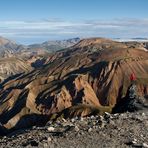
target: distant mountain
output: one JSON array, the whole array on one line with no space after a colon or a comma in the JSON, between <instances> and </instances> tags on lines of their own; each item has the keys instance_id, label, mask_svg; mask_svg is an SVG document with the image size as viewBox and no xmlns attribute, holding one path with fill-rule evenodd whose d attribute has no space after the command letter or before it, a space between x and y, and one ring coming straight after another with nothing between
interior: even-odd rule
<instances>
[{"instance_id":1,"label":"distant mountain","mask_svg":"<svg viewBox=\"0 0 148 148\"><path fill-rule=\"evenodd\" d=\"M139 37L135 38L114 38L113 40L121 42L129 42L133 41L140 42L148 42L148 38L142 38Z\"/></svg>"},{"instance_id":2,"label":"distant mountain","mask_svg":"<svg viewBox=\"0 0 148 148\"><path fill-rule=\"evenodd\" d=\"M23 55L41 55L57 51L58 50L59 50L70 47L74 45L80 41L80 38L75 38L64 40L47 41L40 44L35 44L27 46L23 45L20 45L15 42L10 40L3 37L0 37L0 57L12 57L16 55L16 54Z\"/></svg>"},{"instance_id":3,"label":"distant mountain","mask_svg":"<svg viewBox=\"0 0 148 148\"><path fill-rule=\"evenodd\" d=\"M14 54L19 51L25 49L27 49L27 47L23 45L19 45L13 41L7 39L2 37L0 37L0 57L12 57L13 55Z\"/></svg>"},{"instance_id":4,"label":"distant mountain","mask_svg":"<svg viewBox=\"0 0 148 148\"><path fill-rule=\"evenodd\" d=\"M126 38L126 39L121 38L117 38L113 40L116 41L121 42L125 44L127 45L125 46L128 46L130 48L134 48L141 49L147 51L148 51L148 38L128 38L130 39Z\"/></svg>"},{"instance_id":5,"label":"distant mountain","mask_svg":"<svg viewBox=\"0 0 148 148\"><path fill-rule=\"evenodd\" d=\"M0 58L0 82L3 82L3 80L9 77L10 76L11 76L22 73L27 72L28 72L33 69L30 64L30 63L24 60L18 58L12 57L8 57L10 58Z\"/></svg>"},{"instance_id":6,"label":"distant mountain","mask_svg":"<svg viewBox=\"0 0 148 148\"><path fill-rule=\"evenodd\" d=\"M71 38L73 39L62 40L48 41L44 42L41 44L34 44L29 46L30 49L42 49L49 52L53 52L59 50L70 47L76 44L80 41L80 38Z\"/></svg>"},{"instance_id":7,"label":"distant mountain","mask_svg":"<svg viewBox=\"0 0 148 148\"><path fill-rule=\"evenodd\" d=\"M138 38L131 38L132 40L141 41L148 41L148 38L136 37Z\"/></svg>"},{"instance_id":8,"label":"distant mountain","mask_svg":"<svg viewBox=\"0 0 148 148\"><path fill-rule=\"evenodd\" d=\"M54 51L72 46L78 42L79 42L80 39L79 38L75 38L67 40L57 41L48 41L41 44L36 44L28 46L20 45L15 42L10 40L3 37L0 37L0 82L2 82L7 78L12 76L23 72L27 72L30 70L38 68L42 66L43 66L46 61L47 57L49 58L49 54Z\"/></svg>"},{"instance_id":9,"label":"distant mountain","mask_svg":"<svg viewBox=\"0 0 148 148\"><path fill-rule=\"evenodd\" d=\"M19 45L15 42L5 38L1 37L0 38L0 82L2 82L9 77L13 76L14 75L29 71L42 65L43 64L44 58L41 58L43 57L38 55L41 55L41 52L37 52L31 51L28 47L23 45Z\"/></svg>"},{"instance_id":10,"label":"distant mountain","mask_svg":"<svg viewBox=\"0 0 148 148\"><path fill-rule=\"evenodd\" d=\"M16 45L14 44L17 44L13 41L11 41L3 37L0 37L0 46L6 46L10 44Z\"/></svg>"}]
</instances>

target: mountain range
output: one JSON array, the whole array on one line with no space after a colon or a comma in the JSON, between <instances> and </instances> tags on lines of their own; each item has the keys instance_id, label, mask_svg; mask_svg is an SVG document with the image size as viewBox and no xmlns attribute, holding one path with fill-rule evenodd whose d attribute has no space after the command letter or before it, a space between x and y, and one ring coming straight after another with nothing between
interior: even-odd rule
<instances>
[{"instance_id":1,"label":"mountain range","mask_svg":"<svg viewBox=\"0 0 148 148\"><path fill-rule=\"evenodd\" d=\"M37 50L38 49L42 49L49 52L55 52L55 51L70 47L74 45L80 41L80 38L71 38L73 39L62 40L48 41L41 43L42 44L37 44L29 45L29 48Z\"/></svg>"},{"instance_id":2,"label":"mountain range","mask_svg":"<svg viewBox=\"0 0 148 148\"><path fill-rule=\"evenodd\" d=\"M52 118L62 116L66 116L70 117L77 116L86 116L96 112L100 113L109 112L124 99L127 93L129 85L131 84L130 80L130 76L133 72L136 76L137 94L142 97L147 97L148 91L148 54L146 49L143 44L136 42L119 42L103 38L89 38L87 39L83 39L74 45L50 54L44 59L43 65L30 71L8 79L8 80L1 83L0 96L0 115L1 127L7 130L11 130L23 128L41 124L46 122Z\"/></svg>"},{"instance_id":3,"label":"mountain range","mask_svg":"<svg viewBox=\"0 0 148 148\"><path fill-rule=\"evenodd\" d=\"M37 54L39 52L43 53L50 52L48 53L52 52L62 49L69 47L74 45L80 41L80 38L75 38L64 40L47 41L43 43L39 44L26 45L22 45L18 44L15 42L2 37L0 37L0 56L3 57L7 57L12 56L11 54L19 53L23 51L23 52L27 51L25 52L32 52L32 54Z\"/></svg>"},{"instance_id":4,"label":"mountain range","mask_svg":"<svg viewBox=\"0 0 148 148\"><path fill-rule=\"evenodd\" d=\"M80 41L80 39L79 38L75 38L66 40L56 41L48 41L41 44L27 45L29 46L17 44L16 42L12 41L2 37L0 37L0 77L0 81L2 81L12 75L14 75L18 73L27 72L32 69L37 68L43 65L45 61L45 60L49 54L61 49L66 48L72 46Z\"/></svg>"}]
</instances>

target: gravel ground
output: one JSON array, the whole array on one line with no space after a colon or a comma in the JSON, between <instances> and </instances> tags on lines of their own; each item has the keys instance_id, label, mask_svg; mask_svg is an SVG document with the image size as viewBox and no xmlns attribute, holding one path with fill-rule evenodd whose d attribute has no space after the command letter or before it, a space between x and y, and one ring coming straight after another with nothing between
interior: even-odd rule
<instances>
[{"instance_id":1,"label":"gravel ground","mask_svg":"<svg viewBox=\"0 0 148 148\"><path fill-rule=\"evenodd\" d=\"M109 114L107 113L103 116L94 116L82 118L78 118L76 117L72 119L61 119L53 123L49 122L45 127L33 127L32 129L20 130L13 133L9 135L0 138L0 148L21 147L28 147L62 148L118 148L126 148L130 147L141 148L148 148L148 110L140 111L141 112L129 113L130 112L119 114Z\"/></svg>"}]
</instances>

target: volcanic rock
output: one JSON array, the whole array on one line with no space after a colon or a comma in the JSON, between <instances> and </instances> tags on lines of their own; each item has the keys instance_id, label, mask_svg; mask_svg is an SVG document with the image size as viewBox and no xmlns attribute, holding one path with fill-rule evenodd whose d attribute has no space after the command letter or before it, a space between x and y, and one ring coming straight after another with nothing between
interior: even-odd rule
<instances>
[{"instance_id":1,"label":"volcanic rock","mask_svg":"<svg viewBox=\"0 0 148 148\"><path fill-rule=\"evenodd\" d=\"M74 46L57 52L47 59L46 64L40 68L12 79L2 84L0 92L0 120L3 126L8 129L18 129L40 124L44 124L49 120L63 117L86 116L94 114L103 114L106 112L112 112L113 107L126 97L127 91L131 83L129 80L130 75L134 72L137 77L136 87L137 87L137 96L147 96L148 92L148 85L147 87L148 79L148 54L146 51L135 48L129 48L126 44L113 41L108 39L98 38L94 38L90 39L84 39Z\"/></svg>"}]
</instances>

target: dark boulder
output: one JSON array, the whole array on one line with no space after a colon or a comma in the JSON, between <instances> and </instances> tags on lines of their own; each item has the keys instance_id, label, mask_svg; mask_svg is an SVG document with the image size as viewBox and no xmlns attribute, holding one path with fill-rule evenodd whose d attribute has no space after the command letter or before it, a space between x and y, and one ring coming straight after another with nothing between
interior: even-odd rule
<instances>
[{"instance_id":1,"label":"dark boulder","mask_svg":"<svg viewBox=\"0 0 148 148\"><path fill-rule=\"evenodd\" d=\"M0 136L3 136L7 134L8 133L6 128L0 123Z\"/></svg>"},{"instance_id":2,"label":"dark boulder","mask_svg":"<svg viewBox=\"0 0 148 148\"><path fill-rule=\"evenodd\" d=\"M116 104L116 105L113 109L113 113L120 112L125 112L127 111L132 112L145 109L148 109L147 100L143 97L139 97L137 94L136 84L134 83L132 84L128 87L128 89L126 95L122 100L121 98L121 101Z\"/></svg>"}]
</instances>

